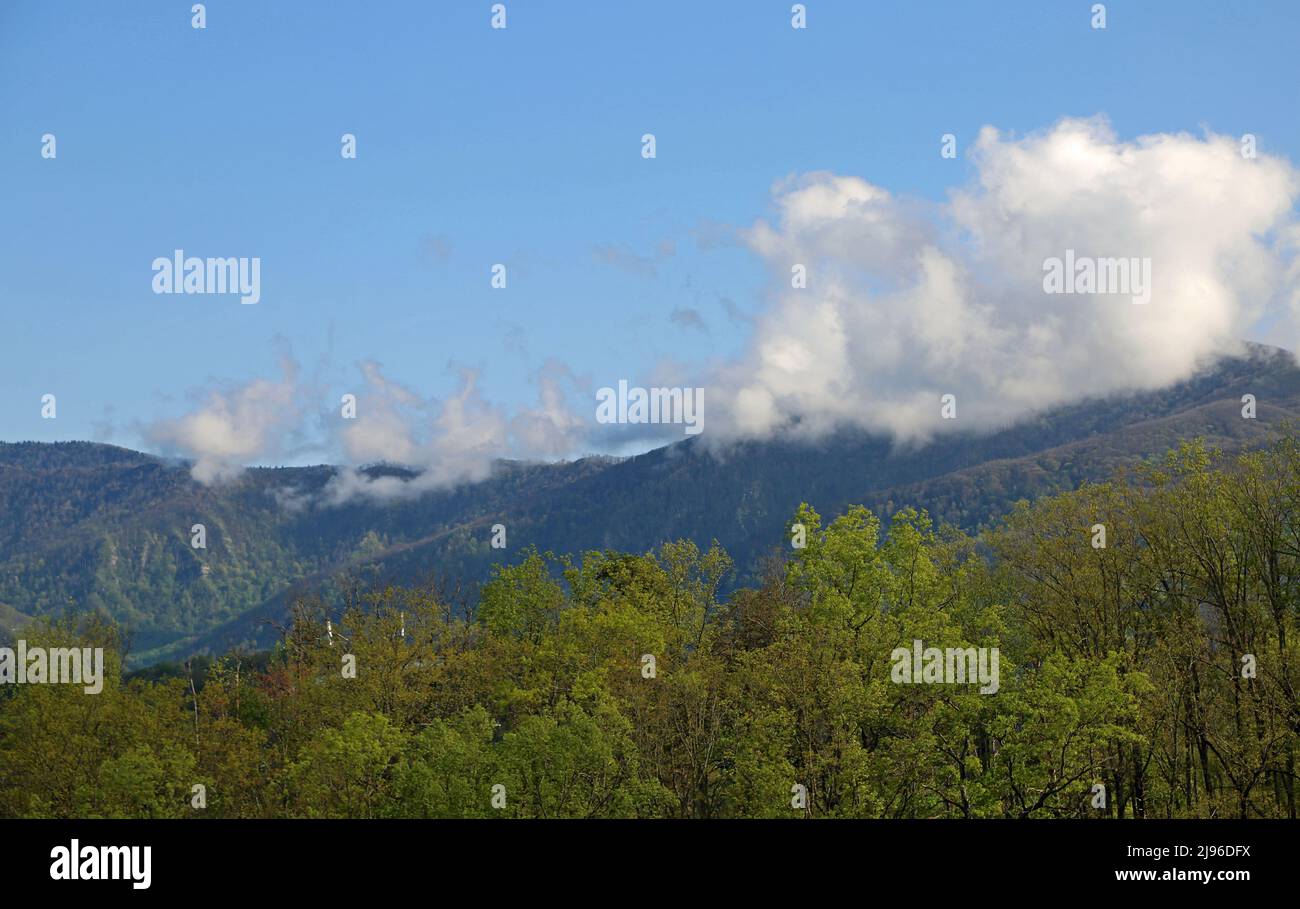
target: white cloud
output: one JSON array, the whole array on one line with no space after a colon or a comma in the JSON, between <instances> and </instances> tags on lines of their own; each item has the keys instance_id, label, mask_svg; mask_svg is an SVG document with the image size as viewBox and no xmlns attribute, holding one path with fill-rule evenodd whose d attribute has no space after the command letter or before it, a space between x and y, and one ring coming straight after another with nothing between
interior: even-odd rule
<instances>
[{"instance_id":1,"label":"white cloud","mask_svg":"<svg viewBox=\"0 0 1300 909\"><path fill-rule=\"evenodd\" d=\"M716 406L713 438L764 437L790 429L814 435L845 424L886 432L902 440L923 440L942 428L991 428L1044 408L1092 395L1165 386L1233 350L1252 325L1266 315L1296 320L1296 170L1286 161L1266 156L1245 160L1234 137L1161 134L1121 143L1103 119L1064 120L1048 131L1018 139L985 128L974 145L975 181L930 213L858 178L815 172L774 186L775 222L759 221L742 235L770 266L776 291L744 357L718 370L706 384ZM1081 256L1151 258L1153 294L1150 303L1136 306L1128 295L1049 295L1043 292L1043 261L1069 249ZM958 420L940 421L940 395L958 395ZM808 288L790 287L790 267L807 266Z\"/></svg>"},{"instance_id":2,"label":"white cloud","mask_svg":"<svg viewBox=\"0 0 1300 909\"><path fill-rule=\"evenodd\" d=\"M789 433L814 437L846 424L888 434L902 441L924 441L943 429L991 429L1052 406L1113 392L1157 388L1187 377L1237 346L1256 324L1270 323L1294 348L1300 319L1300 228L1294 215L1300 175L1287 161L1265 155L1245 160L1234 137L1159 134L1122 143L1102 119L1062 121L1046 131L1018 139L985 127L972 147L975 177L940 206L909 202L859 177L817 172L781 181L773 189L775 217L733 234L767 262L774 293L754 318L746 352L689 383L681 379L701 369L660 362L649 385L703 385L709 402L708 437L716 442ZM458 390L440 401L390 379L377 362L362 362L356 420L341 420L319 392L301 385L296 364L285 356L280 377L207 392L195 411L146 430L151 442L194 458L194 477L209 484L314 440L315 450L337 450L350 465L389 461L421 471L414 481L343 469L328 490L335 502L357 495L385 499L484 479L497 458L561 458L625 438L595 424L592 392L558 361L548 361L535 376L537 403L512 410L484 399L476 370L461 369ZM1043 291L1043 264L1069 250L1086 257L1150 258L1151 302L1136 306L1129 295L1049 295ZM940 396L958 396L958 420L940 421ZM808 287L791 288L791 266L806 266ZM598 257L617 264L627 257L611 246Z\"/></svg>"},{"instance_id":3,"label":"white cloud","mask_svg":"<svg viewBox=\"0 0 1300 909\"><path fill-rule=\"evenodd\" d=\"M303 416L302 401L305 394L299 384L299 368L287 354L280 359L281 377L277 380L259 378L242 385L207 391L198 407L182 417L153 423L145 432L148 441L193 460L192 474L200 483L209 484L235 478L251 460L278 456L298 428Z\"/></svg>"},{"instance_id":4,"label":"white cloud","mask_svg":"<svg viewBox=\"0 0 1300 909\"><path fill-rule=\"evenodd\" d=\"M336 504L358 494L385 500L487 479L497 459L511 456L527 459L567 457L580 448L589 424L570 409L563 389L564 380L575 381L563 363L548 361L537 373L538 403L508 416L506 409L485 400L478 389L479 372L461 368L459 389L445 400L428 399L385 376L380 365L371 361L361 365L367 387L358 396L357 419L347 421L339 436L348 461L354 464L383 461L417 469L420 475L410 480L389 476L373 477L352 468L342 470L330 483L327 497Z\"/></svg>"},{"instance_id":5,"label":"white cloud","mask_svg":"<svg viewBox=\"0 0 1300 909\"><path fill-rule=\"evenodd\" d=\"M584 447L592 423L570 408L565 387L580 384L567 367L555 359L546 362L536 374L537 404L517 408L512 414L482 397L477 370L460 369L457 391L443 399L427 397L387 376L379 362L360 362L362 384L351 392L356 396L356 419L342 419L339 403L327 406L319 390L300 382L298 364L286 353L282 358L280 379L258 378L244 384L211 388L199 394L199 404L185 416L157 421L143 430L148 442L193 460L192 476L205 485L232 480L248 465L303 451L336 453L345 465L329 484L325 499L336 504L358 495L387 500L488 478L496 459L511 457L530 460L572 456ZM355 468L376 463L398 465L418 471L416 479L370 475Z\"/></svg>"}]
</instances>

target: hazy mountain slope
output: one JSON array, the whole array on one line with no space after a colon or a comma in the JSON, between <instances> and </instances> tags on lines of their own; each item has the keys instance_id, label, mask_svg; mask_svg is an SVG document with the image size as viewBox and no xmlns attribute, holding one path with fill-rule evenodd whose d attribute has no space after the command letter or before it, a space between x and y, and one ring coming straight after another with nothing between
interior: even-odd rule
<instances>
[{"instance_id":1,"label":"hazy mountain slope","mask_svg":"<svg viewBox=\"0 0 1300 909\"><path fill-rule=\"evenodd\" d=\"M971 529L1005 511L1014 500L1108 476L1114 467L1165 451L1183 439L1202 435L1226 449L1258 443L1279 420L1300 413L1300 372L1284 360L1231 361L1209 376L1157 393L1078 404L990 435L945 437L920 450L895 450L885 440L847 432L816 445L782 442L747 443L714 457L697 441L686 442L613 464L574 483L563 499L545 502L545 510L531 510L520 503L493 516L512 528L512 547L530 543L565 551L605 547L638 550L661 540L689 536L704 544L716 536L743 565L763 549L785 543L785 523L801 500L832 512L851 502L914 504L927 507L938 517ZM1240 397L1248 387L1260 400L1257 420L1242 419ZM931 499L945 477L965 488L960 500ZM1024 476L1009 486L1000 478Z\"/></svg>"},{"instance_id":2,"label":"hazy mountain slope","mask_svg":"<svg viewBox=\"0 0 1300 909\"><path fill-rule=\"evenodd\" d=\"M329 597L336 576L403 583L436 574L473 583L499 558L512 559L527 545L567 553L607 547L641 552L670 539L719 540L734 556L741 581L764 552L787 544L785 524L800 501L812 502L826 515L859 501L887 514L905 503L926 507L936 516L971 530L1005 512L1016 499L1076 486L1199 435L1228 450L1259 444L1281 420L1300 416L1300 373L1289 359L1258 348L1252 357L1226 361L1195 379L1158 392L1082 402L987 435L950 435L918 450L895 450L886 440L848 431L814 445L779 441L747 443L713 454L696 438L627 459L596 458L551 465L504 463L484 482L386 504L357 499L339 507L326 504L321 492L334 472L330 467L252 469L235 483L208 489L192 481L184 467L124 449L86 443L0 445L0 602L29 617L87 609L104 610L134 631L136 655L148 659L266 640L265 621L281 616L294 595L320 586ZM509 546L504 552L489 547L491 524L506 524ZM1258 398L1258 419L1242 419L1240 398L1249 392ZM207 550L190 547L190 527L197 522L207 527Z\"/></svg>"},{"instance_id":3,"label":"hazy mountain slope","mask_svg":"<svg viewBox=\"0 0 1300 909\"><path fill-rule=\"evenodd\" d=\"M815 446L792 443L750 443L713 457L696 441L684 442L581 474L557 496L543 490L496 510L484 507L474 521L349 566L375 580L410 581L435 567L478 577L495 554L485 547L490 524L500 521L509 527L510 553L530 544L564 553L606 548L642 551L670 538L691 537L703 546L716 537L736 559L741 580L764 552L786 545L785 523L799 502L810 501L829 514L860 501L886 514L905 503L925 506L938 518L972 530L1004 513L1012 502L1107 477L1116 468L1168 450L1186 438L1200 437L1228 451L1260 443L1278 421L1300 414L1300 374L1289 361L1260 350L1254 358L1226 362L1204 376L1160 392L1081 403L987 436L947 438L919 451L895 451L885 441L849 432ZM281 597L203 637L198 645L216 650L252 640L252 629L268 618L282 616L285 602ZM1240 396L1248 391L1258 398L1258 419L1242 419Z\"/></svg>"}]
</instances>

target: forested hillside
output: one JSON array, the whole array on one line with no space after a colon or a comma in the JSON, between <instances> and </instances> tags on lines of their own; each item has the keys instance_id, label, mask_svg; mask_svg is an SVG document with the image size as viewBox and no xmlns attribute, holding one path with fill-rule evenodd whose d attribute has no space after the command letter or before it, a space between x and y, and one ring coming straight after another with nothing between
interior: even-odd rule
<instances>
[{"instance_id":1,"label":"forested hillside","mask_svg":"<svg viewBox=\"0 0 1300 909\"><path fill-rule=\"evenodd\" d=\"M1198 444L1100 484L1022 504L979 537L936 528L925 513L902 507L884 531L878 515L858 506L829 521L805 504L787 516L785 557L767 564L760 584L721 594L733 562L722 549L675 541L646 554L600 551L560 559L534 553L493 573L468 619L433 590L388 588L363 597L344 614L301 600L275 649L121 678L117 630L90 617L55 628L28 626L29 642L108 646L110 677L98 696L73 685L7 685L0 689L0 816L74 817L1252 817L1296 817L1296 751L1300 734L1300 439L1292 433L1267 450L1218 459ZM994 691L950 679L900 680L894 650L925 647L998 649L1000 677Z\"/></svg>"},{"instance_id":2,"label":"forested hillside","mask_svg":"<svg viewBox=\"0 0 1300 909\"><path fill-rule=\"evenodd\" d=\"M784 544L784 522L801 501L815 501L832 517L854 502L868 505L887 523L896 508L910 504L972 533L1020 500L1069 489L1161 454L1186 438L1201 438L1230 452L1261 446L1284 420L1300 416L1300 373L1289 355L1258 347L1248 357L1226 360L1196 378L1162 391L1090 401L1062 408L991 434L946 436L923 448L900 448L881 438L846 432L814 444L784 441L752 442L713 452L695 438L628 459L594 458L551 464L504 462L483 482L384 503L358 497L336 505L321 493L337 471L330 467L251 469L235 482L206 488L192 480L184 466L117 448L86 443L0 445L0 605L0 627L12 627L27 617L99 612L130 635L132 664L200 652L219 653L237 645L267 647L295 598L316 592L337 606L357 587L439 580L459 589L468 602L495 563L516 561L527 546L563 553L609 548L642 554L672 540L690 539L703 548L716 538L736 563L724 589L755 582L763 556ZM492 549L490 528L498 522L507 528L507 548ZM191 547L190 528L201 522L207 531L206 550ZM1245 393L1257 399L1255 419L1241 417ZM371 468L373 473L403 474L399 468Z\"/></svg>"}]
</instances>

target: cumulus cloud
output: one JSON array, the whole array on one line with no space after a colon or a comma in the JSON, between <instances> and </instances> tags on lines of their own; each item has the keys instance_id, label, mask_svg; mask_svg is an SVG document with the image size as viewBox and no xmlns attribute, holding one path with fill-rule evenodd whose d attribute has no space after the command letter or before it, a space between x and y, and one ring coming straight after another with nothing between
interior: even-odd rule
<instances>
[{"instance_id":1,"label":"cumulus cloud","mask_svg":"<svg viewBox=\"0 0 1300 909\"><path fill-rule=\"evenodd\" d=\"M537 406L522 408L513 416L510 425L510 436L515 456L527 458L547 457L554 458L570 455L587 440L591 425L590 420L574 411L571 407L565 391L565 386L590 394L585 382L576 377L568 366L555 359L548 359L535 376L535 382L538 388Z\"/></svg>"},{"instance_id":2,"label":"cumulus cloud","mask_svg":"<svg viewBox=\"0 0 1300 909\"><path fill-rule=\"evenodd\" d=\"M359 494L384 500L486 479L498 459L505 457L532 459L571 456L581 445L590 424L570 408L564 386L578 382L565 365L549 359L537 373L538 398L536 406L518 408L513 414L485 399L479 389L479 371L460 368L458 391L444 399L427 398L387 377L380 364L372 361L361 364L365 387L357 397L357 419L346 421L340 437L345 456L351 464L382 462L413 468L419 473L413 478L373 474L350 468L341 470L328 486L327 498L336 504Z\"/></svg>"},{"instance_id":3,"label":"cumulus cloud","mask_svg":"<svg viewBox=\"0 0 1300 909\"><path fill-rule=\"evenodd\" d=\"M194 394L196 406L180 417L157 421L143 429L144 438L164 451L191 459L193 479L208 485L234 480L249 464L300 456L303 452L322 453L344 465L328 485L323 501L335 505L356 496L386 499L418 495L428 491L486 479L499 459L511 457L529 460L564 458L584 450L592 422L571 408L568 394L584 385L561 361L548 359L532 378L537 390L536 404L509 409L489 401L481 394L479 370L460 368L456 391L443 398L426 396L388 376L376 360L359 363L361 383L348 392L355 397L355 418L342 419L340 398L332 405L318 387L302 382L298 363L287 352L281 356L279 378L258 378L242 384L225 383ZM389 464L411 469L406 475L361 470L362 465ZM283 504L297 508L307 505L295 492Z\"/></svg>"},{"instance_id":4,"label":"cumulus cloud","mask_svg":"<svg viewBox=\"0 0 1300 909\"><path fill-rule=\"evenodd\" d=\"M1239 339L1264 315L1294 318L1297 305L1295 264L1297 171L1286 161L1264 155L1247 160L1234 137L1160 134L1122 143L1103 119L1065 120L1044 132L1017 139L985 127L973 148L976 178L933 209L905 201L859 177L811 172L774 187L775 219L758 221L741 235L771 268L774 293L745 354L705 380L714 406L713 438L765 437L796 428L800 435L816 435L847 424L921 442L943 428L991 428L1063 402L1121 391L1157 388L1182 379L1237 347ZM1079 257L1151 259L1151 300L1137 305L1129 294L1060 295L1044 292L1044 262L1071 249ZM940 420L940 397L957 395L958 420ZM791 287L791 267L807 268L807 287Z\"/></svg>"},{"instance_id":5,"label":"cumulus cloud","mask_svg":"<svg viewBox=\"0 0 1300 909\"><path fill-rule=\"evenodd\" d=\"M202 395L197 406L183 417L155 422L145 430L146 439L164 450L193 459L192 474L200 483L211 484L235 478L250 461L281 455L300 426L303 416L305 390L300 386L298 365L287 353L280 357L280 379L258 378L247 383L209 390Z\"/></svg>"},{"instance_id":6,"label":"cumulus cloud","mask_svg":"<svg viewBox=\"0 0 1300 909\"><path fill-rule=\"evenodd\" d=\"M750 313L723 298L729 320L746 324L751 334L740 356L708 367L661 362L641 379L646 386L703 385L709 414L705 438L715 442L789 434L811 439L845 425L859 427L909 443L924 442L945 429L993 429L1047 408L1091 396L1163 387L1239 350L1239 341L1262 323L1300 337L1300 231L1295 212L1300 173L1283 158L1244 158L1235 137L1160 133L1121 142L1103 119L1067 119L1040 133L1016 138L986 127L972 145L973 179L940 204L905 200L861 177L820 172L789 177L773 187L773 216L725 234L755 252L770 270L771 295ZM547 361L534 377L536 403L509 408L485 399L477 370L461 369L457 391L440 400L391 379L378 362L362 362L355 420L339 420L337 406L299 380L297 364L285 356L279 377L208 390L190 414L148 428L150 442L194 459L194 477L207 484L233 476L242 466L292 452L307 435L346 464L327 490L334 503L359 495L384 499L485 479L498 458L544 459L574 456L594 444L611 450L633 439L681 439L676 426L596 426L592 388L557 360ZM1050 294L1044 291L1044 263L1072 251L1077 257L1150 259L1150 302L1135 305L1132 293ZM676 248L663 243L653 257L601 246L597 259L648 277ZM378 461L414 468L415 479L356 468ZM684 329L704 327L698 310L681 306L669 318ZM940 399L956 394L957 420L940 419ZM806 268L807 287L792 287L793 266Z\"/></svg>"}]
</instances>

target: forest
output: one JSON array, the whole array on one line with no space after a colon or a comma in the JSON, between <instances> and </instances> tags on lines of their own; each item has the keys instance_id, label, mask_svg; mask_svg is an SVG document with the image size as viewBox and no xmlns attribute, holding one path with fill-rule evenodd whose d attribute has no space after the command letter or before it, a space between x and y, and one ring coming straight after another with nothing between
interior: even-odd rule
<instances>
[{"instance_id":1,"label":"forest","mask_svg":"<svg viewBox=\"0 0 1300 909\"><path fill-rule=\"evenodd\" d=\"M297 818L1295 818L1300 675L1300 436L1291 428L1265 449L1225 457L1197 442L1074 491L1020 503L993 526L969 535L905 506L885 516L856 506L826 521L808 504L790 516L788 544L767 559L758 583L727 592L732 563L721 547L678 541L649 552L522 553L483 584L472 608L461 608L432 586L356 590L342 611L300 598L273 649L123 673L127 635L103 614L28 625L28 645L104 647L106 680L99 695L71 685L0 685L0 817ZM976 683L898 684L891 676L891 653L918 640L937 648L997 648L1000 683L988 694Z\"/></svg>"}]
</instances>

